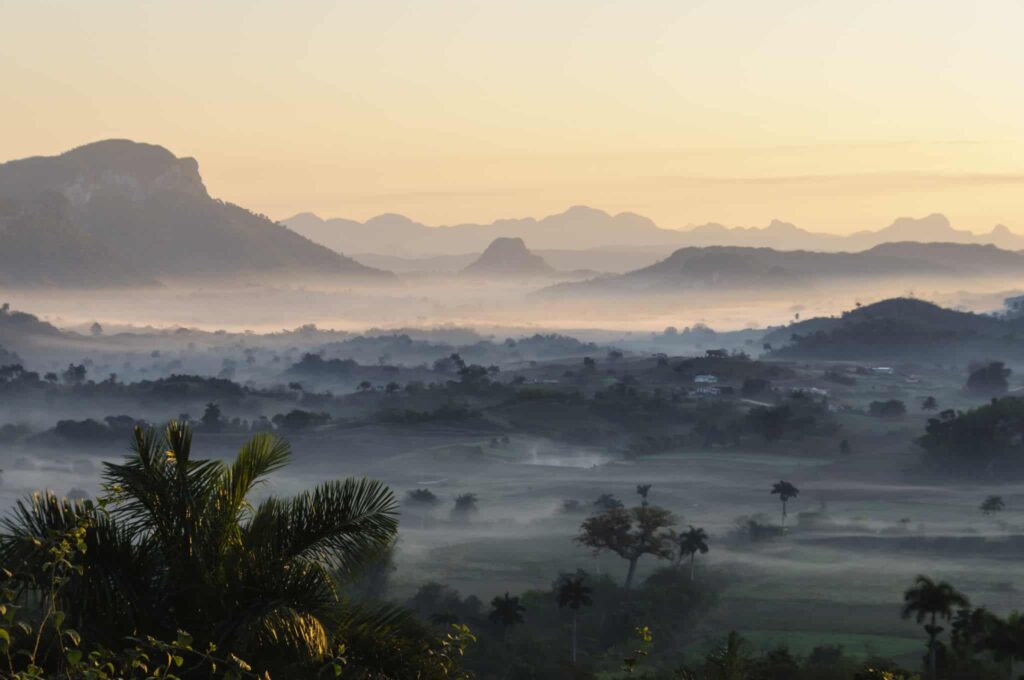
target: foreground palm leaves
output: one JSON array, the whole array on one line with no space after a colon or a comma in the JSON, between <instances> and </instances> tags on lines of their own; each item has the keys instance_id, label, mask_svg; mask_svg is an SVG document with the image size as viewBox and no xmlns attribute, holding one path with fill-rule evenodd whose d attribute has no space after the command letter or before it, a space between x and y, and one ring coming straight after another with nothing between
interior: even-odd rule
<instances>
[{"instance_id":1,"label":"foreground palm leaves","mask_svg":"<svg viewBox=\"0 0 1024 680\"><path fill-rule=\"evenodd\" d=\"M146 635L172 640L179 629L189 631L200 648L212 645L263 665L308 664L325 660L348 637L365 637L403 625L403 615L393 610L366 611L347 606L337 590L340 581L393 542L397 533L397 504L390 490L377 481L353 479L323 483L312 490L287 499L270 497L253 506L249 495L268 475L286 465L291 455L287 443L271 434L258 434L243 446L232 463L192 458L192 432L187 425L171 422L162 433L136 428L131 454L120 464L107 463L104 475L108 494L98 505L39 494L18 503L13 513L2 522L0 560L28 590L49 556L41 547L47 538L79 526L87 526L80 573L73 573L61 592L61 605L71 625L98 644L116 648L126 637Z\"/></svg>"}]
</instances>

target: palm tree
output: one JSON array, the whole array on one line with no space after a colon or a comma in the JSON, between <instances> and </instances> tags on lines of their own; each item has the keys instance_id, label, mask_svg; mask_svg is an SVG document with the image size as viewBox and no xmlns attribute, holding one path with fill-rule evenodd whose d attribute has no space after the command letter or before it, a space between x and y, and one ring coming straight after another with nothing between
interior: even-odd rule
<instances>
[{"instance_id":1,"label":"palm tree","mask_svg":"<svg viewBox=\"0 0 1024 680\"><path fill-rule=\"evenodd\" d=\"M968 598L946 582L936 582L922 574L915 579L914 586L907 590L904 595L903 618L915 617L918 624L928 621L924 628L928 636L928 667L930 680L936 680L936 648L937 638L943 629L937 622L939 617L948 620L952 617L954 608L969 606Z\"/></svg>"},{"instance_id":2,"label":"palm tree","mask_svg":"<svg viewBox=\"0 0 1024 680\"><path fill-rule=\"evenodd\" d=\"M511 597L507 591L503 597L495 597L492 601L492 610L489 616L490 621L501 625L503 629L503 638L506 646L508 642L508 635L509 629L513 626L524 622L522 614L526 611L519 601L519 597Z\"/></svg>"},{"instance_id":3,"label":"palm tree","mask_svg":"<svg viewBox=\"0 0 1024 680\"><path fill-rule=\"evenodd\" d=\"M397 505L391 491L379 482L362 479L327 482L291 498L268 497L254 506L248 496L271 473L284 467L291 457L289 444L272 434L258 434L244 444L231 464L192 457L192 429L173 420L159 437L153 429L135 428L131 452L122 464L104 463L107 494L100 506L39 493L17 504L13 513L0 523L0 560L30 588L49 556L41 547L49 537L84 525L87 529L80 573L73 573L60 595L68 623L99 644L115 649L129 636L174 639L178 630L189 631L199 649L213 644L224 653L271 665L312 663L327 657L340 639L367 632L367 625L397 625L401 617L393 610L375 619L345 605L336 584L393 542L397 533Z\"/></svg>"},{"instance_id":4,"label":"palm tree","mask_svg":"<svg viewBox=\"0 0 1024 680\"><path fill-rule=\"evenodd\" d=\"M1005 620L992 617L989 631L982 643L983 647L991 651L996 661L1006 661L1008 665L1008 680L1014 680L1014 661L1019 660L1024 660L1024 616L1015 610Z\"/></svg>"},{"instance_id":5,"label":"palm tree","mask_svg":"<svg viewBox=\"0 0 1024 680\"><path fill-rule=\"evenodd\" d=\"M799 491L794 485L787 481L783 480L774 484L771 491L772 495L778 495L782 505L782 526L785 527L785 522L787 515L787 505L788 501L798 496Z\"/></svg>"},{"instance_id":6,"label":"palm tree","mask_svg":"<svg viewBox=\"0 0 1024 680\"><path fill-rule=\"evenodd\" d=\"M703 528L696 528L690 525L688 530L678 538L679 545L678 560L681 562L684 557L690 556L690 580L694 580L694 575L695 557L698 552L701 554L707 554L709 550L707 542L709 537Z\"/></svg>"},{"instance_id":7,"label":"palm tree","mask_svg":"<svg viewBox=\"0 0 1024 680\"><path fill-rule=\"evenodd\" d=\"M572 635L571 658L572 664L575 665L577 660L577 622L579 610L584 606L590 606L592 602L591 594L593 589L585 585L586 575L584 571L578 571L576 575L565 575L558 588L557 595L558 604L560 608L568 607L573 611L572 626Z\"/></svg>"}]
</instances>

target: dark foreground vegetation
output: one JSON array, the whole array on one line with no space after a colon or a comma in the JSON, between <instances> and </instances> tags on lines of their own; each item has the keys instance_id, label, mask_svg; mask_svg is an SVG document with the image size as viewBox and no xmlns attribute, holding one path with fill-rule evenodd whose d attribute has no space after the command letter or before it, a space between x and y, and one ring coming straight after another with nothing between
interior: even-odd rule
<instances>
[{"instance_id":1,"label":"dark foreground vegetation","mask_svg":"<svg viewBox=\"0 0 1024 680\"><path fill-rule=\"evenodd\" d=\"M326 482L290 498L268 496L256 503L252 492L291 459L288 443L269 432L253 436L227 464L193 456L191 427L173 420L162 430L135 428L130 453L121 463L105 463L105 495L94 501L73 501L43 492L24 500L2 521L0 559L3 566L0 606L0 676L12 678L376 678L382 680L462 678L640 678L694 680L893 680L923 677L934 680L1014 678L1014 663L1024 661L1024 618L1015 612L1003 617L970 605L969 598L951 585L922 576L906 591L902 615L922 624L922 676L885 659L848 657L840 646L824 644L801 656L783 646L756 654L737 632L711 642L703 656L682 653L696 626L714 606L727 575L699 566L713 543L700 527L679 528L673 513L649 501L651 484L637 485L638 504L630 508L611 495L601 496L581 525L576 541L594 551L615 554L629 565L624 583L580 570L560 576L549 589L497 595L489 604L436 583L426 584L404 603L389 602L382 587L398 532L397 503L388 487L363 478ZM772 485L785 521L787 503L800 495L798 487L784 480ZM669 563L635 584L636 564L645 558ZM986 515L1004 509L1003 499L992 496L981 505ZM422 488L409 496L428 505L434 495Z\"/></svg>"}]
</instances>

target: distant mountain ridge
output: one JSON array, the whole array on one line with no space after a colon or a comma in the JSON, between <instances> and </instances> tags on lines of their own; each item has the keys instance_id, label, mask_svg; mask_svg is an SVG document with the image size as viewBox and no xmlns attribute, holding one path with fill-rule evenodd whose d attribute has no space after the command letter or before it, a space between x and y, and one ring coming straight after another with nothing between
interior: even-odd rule
<instances>
[{"instance_id":1,"label":"distant mountain ridge","mask_svg":"<svg viewBox=\"0 0 1024 680\"><path fill-rule=\"evenodd\" d=\"M689 247L680 249L656 264L619 275L607 275L585 281L559 284L540 291L547 296L574 296L672 294L685 290L721 291L765 287L779 288L801 286L822 282L870 278L889 279L996 275L1005 276L1024 276L1024 253L1006 251L990 246L957 244L890 243L857 253L839 252L784 251L772 249L729 246Z\"/></svg>"},{"instance_id":2,"label":"distant mountain ridge","mask_svg":"<svg viewBox=\"0 0 1024 680\"><path fill-rule=\"evenodd\" d=\"M124 140L107 140L82 146L57 156L28 158L0 164L0 283L7 285L109 286L151 284L157 279L194 276L217 277L248 273L332 274L351 277L383 278L388 274L368 268L304 237L267 218L209 196L194 158L178 158L163 147Z\"/></svg>"},{"instance_id":3,"label":"distant mountain ridge","mask_svg":"<svg viewBox=\"0 0 1024 680\"><path fill-rule=\"evenodd\" d=\"M669 248L678 243L678 233L660 228L649 219L632 213L611 214L583 206L575 206L562 213L537 220L533 218L499 220L487 225L471 224L437 227L429 227L401 215L387 214L375 217L364 223L343 219L324 220L311 213L303 213L283 221L285 225L308 238L338 251L386 254L408 257L455 255L484 250L495 238L519 238L539 249L576 249L607 246L662 246Z\"/></svg>"},{"instance_id":4,"label":"distant mountain ridge","mask_svg":"<svg viewBox=\"0 0 1024 680\"><path fill-rule=\"evenodd\" d=\"M883 229L859 231L848 235L836 235L810 231L776 219L765 227L730 227L713 223L678 230L660 227L648 218L632 213L612 214L584 206L575 206L562 213L543 218L505 219L486 224L467 224L433 227L416 222L402 215L384 214L362 223L345 219L323 219L311 213L301 213L282 222L298 233L338 251L357 253L372 253L406 257L426 257L461 254L481 250L497 237L522 238L536 250L619 248L677 248L689 246L729 246L766 247L781 250L812 250L829 252L865 250L884 243L908 241L992 245L1009 250L1024 250L1024 237L1001 224L984 234L955 229L944 215L934 214L919 218L901 217Z\"/></svg>"}]
</instances>

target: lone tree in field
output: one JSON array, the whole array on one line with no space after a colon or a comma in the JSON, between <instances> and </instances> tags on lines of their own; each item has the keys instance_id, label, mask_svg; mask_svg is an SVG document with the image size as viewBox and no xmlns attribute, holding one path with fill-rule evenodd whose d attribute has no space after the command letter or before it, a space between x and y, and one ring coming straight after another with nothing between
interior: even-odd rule
<instances>
[{"instance_id":1,"label":"lone tree in field","mask_svg":"<svg viewBox=\"0 0 1024 680\"><path fill-rule=\"evenodd\" d=\"M799 495L799 489L789 482L782 480L772 486L771 494L778 495L782 505L782 511L781 515L783 528L784 528L787 515L787 505L789 501L795 498Z\"/></svg>"},{"instance_id":2,"label":"lone tree in field","mask_svg":"<svg viewBox=\"0 0 1024 680\"><path fill-rule=\"evenodd\" d=\"M599 496L594 502L593 506L600 511L604 511L616 508L620 508L624 507L624 504L612 494L604 493Z\"/></svg>"},{"instance_id":3,"label":"lone tree in field","mask_svg":"<svg viewBox=\"0 0 1024 680\"><path fill-rule=\"evenodd\" d=\"M1005 504L1003 498L998 495L989 495L982 503L979 508L985 516L990 516L999 513L1005 509Z\"/></svg>"},{"instance_id":4,"label":"lone tree in field","mask_svg":"<svg viewBox=\"0 0 1024 680\"><path fill-rule=\"evenodd\" d=\"M936 582L926 576L920 575L915 579L915 585L904 593L903 619L914 617L919 624L928 621L923 628L928 636L928 680L936 680L936 651L938 635L945 629L937 623L939 618L949 620L952 616L955 608L969 607L969 599L946 582Z\"/></svg>"},{"instance_id":5,"label":"lone tree in field","mask_svg":"<svg viewBox=\"0 0 1024 680\"><path fill-rule=\"evenodd\" d=\"M932 411L938 409L938 403L934 396L928 396L922 403L922 410Z\"/></svg>"},{"instance_id":6,"label":"lone tree in field","mask_svg":"<svg viewBox=\"0 0 1024 680\"><path fill-rule=\"evenodd\" d=\"M503 639L507 645L509 629L513 626L524 622L523 614L526 608L520 604L519 597L511 597L507 591L503 597L495 597L492 601L492 610L489 616L490 621L503 627Z\"/></svg>"},{"instance_id":7,"label":"lone tree in field","mask_svg":"<svg viewBox=\"0 0 1024 680\"><path fill-rule=\"evenodd\" d=\"M694 580L694 575L695 557L697 553L706 554L709 552L708 542L708 536L703 528L696 528L690 525L688 531L679 536L678 543L678 560L680 564L685 557L690 557L690 580Z\"/></svg>"},{"instance_id":8,"label":"lone tree in field","mask_svg":"<svg viewBox=\"0 0 1024 680\"><path fill-rule=\"evenodd\" d=\"M557 600L560 608L568 607L572 612L572 628L571 661L575 666L577 659L577 623L579 611L582 607L592 605L591 588L585 584L587 574L581 570L574 575L563 575L557 590Z\"/></svg>"},{"instance_id":9,"label":"lone tree in field","mask_svg":"<svg viewBox=\"0 0 1024 680\"><path fill-rule=\"evenodd\" d=\"M476 494L472 493L465 493L456 497L452 511L452 518L465 521L478 512L478 498Z\"/></svg>"},{"instance_id":10,"label":"lone tree in field","mask_svg":"<svg viewBox=\"0 0 1024 680\"><path fill-rule=\"evenodd\" d=\"M442 501L431 491L426 487L421 489L414 489L407 492L406 497L406 501L411 504L426 506L436 506Z\"/></svg>"},{"instance_id":11,"label":"lone tree in field","mask_svg":"<svg viewBox=\"0 0 1024 680\"><path fill-rule=\"evenodd\" d=\"M667 509L651 505L643 505L632 508L614 507L586 519L581 525L581 533L575 540L582 545L592 548L595 555L603 551L611 551L628 561L629 566L624 586L627 591L631 588L638 560L644 555L651 555L660 559L671 559L673 552L674 534L669 530L675 523L675 519Z\"/></svg>"},{"instance_id":12,"label":"lone tree in field","mask_svg":"<svg viewBox=\"0 0 1024 680\"><path fill-rule=\"evenodd\" d=\"M969 376L966 383L966 390L973 392L986 395L1001 394L1005 393L1009 387L1008 379L1012 372L1002 361L993 361L983 364L971 366Z\"/></svg>"}]
</instances>

